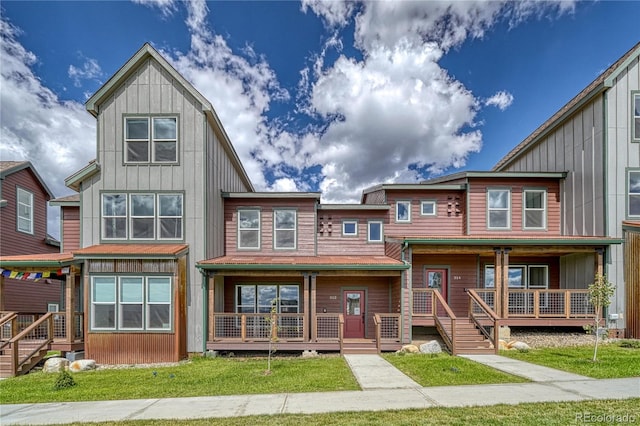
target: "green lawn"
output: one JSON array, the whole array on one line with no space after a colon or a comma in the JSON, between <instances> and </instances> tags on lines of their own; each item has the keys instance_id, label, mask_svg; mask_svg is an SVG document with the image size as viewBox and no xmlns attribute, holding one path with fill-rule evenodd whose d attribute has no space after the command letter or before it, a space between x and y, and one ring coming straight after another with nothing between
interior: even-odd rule
<instances>
[{"instance_id":1,"label":"green lawn","mask_svg":"<svg viewBox=\"0 0 640 426\"><path fill-rule=\"evenodd\" d=\"M500 351L500 355L520 360L550 367L590 377L602 379L607 378L619 378L640 376L640 347L632 341L623 341L599 346L598 351L597 361L593 363L593 346L588 346L532 349L527 352L509 351Z\"/></svg>"},{"instance_id":2,"label":"green lawn","mask_svg":"<svg viewBox=\"0 0 640 426\"><path fill-rule=\"evenodd\" d=\"M414 354L407 354L403 356L395 354L386 354L382 356L397 368L402 371L422 386L436 386L480 384L510 383L527 382L528 380L520 377L511 375L463 358L442 353L436 355Z\"/></svg>"},{"instance_id":3,"label":"green lawn","mask_svg":"<svg viewBox=\"0 0 640 426\"><path fill-rule=\"evenodd\" d=\"M603 424L637 424L640 420L640 398L638 399L526 404L512 405L499 405L484 407L446 408L431 408L419 410L395 410L375 412L363 412L335 413L308 415L296 415L254 416L216 419L135 421L107 422L99 424L113 426L205 426L209 425L246 426L296 426L351 425L360 426L413 425L501 425L510 426L516 424L526 426L582 424L588 423ZM599 417L610 421L598 421Z\"/></svg>"}]
</instances>

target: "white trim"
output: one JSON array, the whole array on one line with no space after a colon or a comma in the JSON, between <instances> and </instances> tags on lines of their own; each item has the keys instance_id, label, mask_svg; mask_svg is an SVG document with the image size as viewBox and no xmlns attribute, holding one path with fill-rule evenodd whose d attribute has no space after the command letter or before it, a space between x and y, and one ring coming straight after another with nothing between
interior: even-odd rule
<instances>
[{"instance_id":1,"label":"white trim","mask_svg":"<svg viewBox=\"0 0 640 426\"><path fill-rule=\"evenodd\" d=\"M17 187L16 196L16 229L21 232L33 235L34 233L34 196L32 192L22 188ZM28 212L29 217L22 216L20 211L22 205ZM21 229L21 222L25 222L29 225L27 229ZM28 203L20 199L25 196L28 198Z\"/></svg>"},{"instance_id":2,"label":"white trim","mask_svg":"<svg viewBox=\"0 0 640 426\"><path fill-rule=\"evenodd\" d=\"M342 236L349 237L357 236L358 234L358 220L348 219L346 219L342 221ZM346 225L350 224L354 226L354 232L347 232L346 229Z\"/></svg>"}]
</instances>

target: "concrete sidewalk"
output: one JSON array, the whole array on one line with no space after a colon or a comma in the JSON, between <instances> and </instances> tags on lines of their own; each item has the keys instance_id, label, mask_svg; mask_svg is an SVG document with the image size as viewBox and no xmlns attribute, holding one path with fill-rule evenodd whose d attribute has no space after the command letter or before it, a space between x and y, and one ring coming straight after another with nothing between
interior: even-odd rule
<instances>
[{"instance_id":1,"label":"concrete sidewalk","mask_svg":"<svg viewBox=\"0 0 640 426\"><path fill-rule=\"evenodd\" d=\"M536 377L539 381L530 383L431 387L421 387L381 358L375 355L347 355L346 359L364 390L356 391L203 397L89 402L0 405L0 425L22 424L53 424L77 422L115 421L149 419L188 419L281 414L308 414L351 411L379 411L395 409L418 409L432 407L454 407L541 402L578 401L596 399L623 399L640 397L640 377L631 378L598 380L591 379L548 381L548 371ZM537 371L531 364L515 360L518 369L530 372ZM499 364L503 367L507 362L500 358L483 358L479 362Z\"/></svg>"}]
</instances>

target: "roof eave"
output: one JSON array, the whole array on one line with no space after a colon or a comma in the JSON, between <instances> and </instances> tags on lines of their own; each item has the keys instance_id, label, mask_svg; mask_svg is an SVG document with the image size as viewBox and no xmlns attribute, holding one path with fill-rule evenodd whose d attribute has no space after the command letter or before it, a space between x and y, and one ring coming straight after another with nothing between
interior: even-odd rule
<instances>
[{"instance_id":1,"label":"roof eave","mask_svg":"<svg viewBox=\"0 0 640 426\"><path fill-rule=\"evenodd\" d=\"M405 238L401 240L406 244L435 245L507 245L530 246L550 245L567 246L605 246L617 244L622 244L624 240L616 238L595 238L573 239L526 239L504 238L468 239L457 239L453 238L433 239L411 238Z\"/></svg>"},{"instance_id":2,"label":"roof eave","mask_svg":"<svg viewBox=\"0 0 640 426\"><path fill-rule=\"evenodd\" d=\"M247 270L251 271L260 270L283 271L317 271L340 270L347 270L360 271L373 270L380 271L407 270L411 266L407 264L385 265L387 264L359 264L355 265L339 264L217 264L197 263L195 266L202 270L218 270L222 271L237 270Z\"/></svg>"},{"instance_id":3,"label":"roof eave","mask_svg":"<svg viewBox=\"0 0 640 426\"><path fill-rule=\"evenodd\" d=\"M75 190L76 192L80 192L80 184L85 180L100 172L100 165L94 161L65 179L65 185L71 189Z\"/></svg>"}]
</instances>

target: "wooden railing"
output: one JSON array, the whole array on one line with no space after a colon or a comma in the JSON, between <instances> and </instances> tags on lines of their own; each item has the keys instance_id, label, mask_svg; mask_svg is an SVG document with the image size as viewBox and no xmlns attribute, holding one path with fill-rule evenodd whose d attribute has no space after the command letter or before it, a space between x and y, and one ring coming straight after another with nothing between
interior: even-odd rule
<instances>
[{"instance_id":1,"label":"wooden railing","mask_svg":"<svg viewBox=\"0 0 640 426\"><path fill-rule=\"evenodd\" d=\"M215 340L263 341L270 341L273 337L283 341L302 341L304 338L304 317L303 313L291 314L280 313L276 314L220 313L214 313L213 330L212 334ZM274 331L277 336L271 336Z\"/></svg>"},{"instance_id":2,"label":"wooden railing","mask_svg":"<svg viewBox=\"0 0 640 426\"><path fill-rule=\"evenodd\" d=\"M412 291L413 295L412 300L412 316L417 317L432 317L433 315L434 298L433 289L429 288L417 288Z\"/></svg>"},{"instance_id":3,"label":"wooden railing","mask_svg":"<svg viewBox=\"0 0 640 426\"><path fill-rule=\"evenodd\" d=\"M436 326L444 342L447 346L452 354L456 354L455 340L456 322L456 317L438 290L433 289L433 315Z\"/></svg>"},{"instance_id":4,"label":"wooden railing","mask_svg":"<svg viewBox=\"0 0 640 426\"><path fill-rule=\"evenodd\" d=\"M43 316L31 324L15 336L11 338L9 342L12 356L11 365L11 373L13 377L20 372L21 367L30 362L32 357L47 347L53 340L54 330L53 313L48 313ZM27 351L20 351L20 345L27 342L34 343Z\"/></svg>"},{"instance_id":5,"label":"wooden railing","mask_svg":"<svg viewBox=\"0 0 640 426\"><path fill-rule=\"evenodd\" d=\"M376 313L373 317L375 328L375 338L378 352L380 353L382 349L382 342L401 342L401 314L383 313Z\"/></svg>"},{"instance_id":6,"label":"wooden railing","mask_svg":"<svg viewBox=\"0 0 640 426\"><path fill-rule=\"evenodd\" d=\"M469 297L469 309L468 314L470 318L481 332L493 345L496 354L499 354L499 343L498 345L500 321L498 316L479 296L474 289L465 289Z\"/></svg>"},{"instance_id":7,"label":"wooden railing","mask_svg":"<svg viewBox=\"0 0 640 426\"><path fill-rule=\"evenodd\" d=\"M536 319L547 318L564 318L568 319L589 318L595 316L595 309L589 301L589 291L585 289L565 289L559 290L537 289L508 289L508 305L505 317L532 318ZM477 294L490 308L495 309L495 290L474 289Z\"/></svg>"},{"instance_id":8,"label":"wooden railing","mask_svg":"<svg viewBox=\"0 0 640 426\"><path fill-rule=\"evenodd\" d=\"M0 312L0 338L4 343L0 344L0 348L8 343L6 342L27 328L32 324L45 315L41 313L7 312ZM75 312L73 317L75 322L74 331L74 336L68 339L67 332L67 317L66 312L52 312L54 332L53 333L53 339L57 341L64 340L64 341L73 342L83 341L84 337L84 312Z\"/></svg>"}]
</instances>

